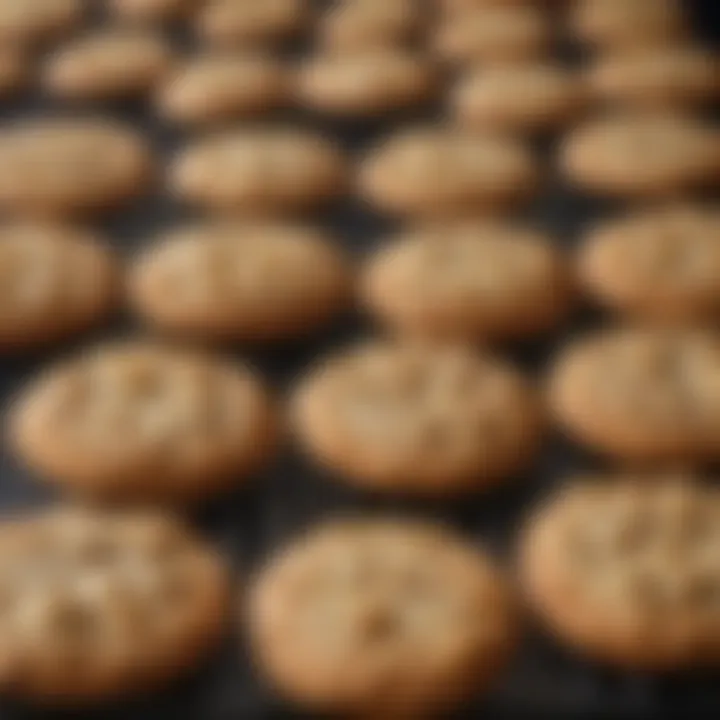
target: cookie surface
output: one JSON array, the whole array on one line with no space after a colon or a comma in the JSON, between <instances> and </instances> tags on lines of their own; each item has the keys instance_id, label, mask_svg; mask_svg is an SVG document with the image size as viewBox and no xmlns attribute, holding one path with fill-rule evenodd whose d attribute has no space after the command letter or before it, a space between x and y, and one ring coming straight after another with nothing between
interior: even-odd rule
<instances>
[{"instance_id":1,"label":"cookie surface","mask_svg":"<svg viewBox=\"0 0 720 720\"><path fill-rule=\"evenodd\" d=\"M589 232L577 256L577 274L580 285L593 300L617 312L656 322L690 322L716 319L720 311L720 211L711 207L679 205L639 213L629 217L604 223Z\"/></svg>"},{"instance_id":2,"label":"cookie surface","mask_svg":"<svg viewBox=\"0 0 720 720\"><path fill-rule=\"evenodd\" d=\"M214 53L191 60L172 73L158 91L155 103L159 113L166 119L181 125L203 125L221 123L258 116L286 105L291 91L291 77L285 65L277 59L257 54Z\"/></svg>"},{"instance_id":3,"label":"cookie surface","mask_svg":"<svg viewBox=\"0 0 720 720\"><path fill-rule=\"evenodd\" d=\"M576 73L561 66L537 63L519 66L486 67L471 72L459 82L453 93L451 101L454 113L460 124L464 127L497 131L519 132L549 130L557 128L575 119L587 106L588 95L582 78Z\"/></svg>"},{"instance_id":4,"label":"cookie surface","mask_svg":"<svg viewBox=\"0 0 720 720\"><path fill-rule=\"evenodd\" d=\"M18 397L12 410L8 438L11 447L30 470L65 489L102 500L141 501L179 503L199 500L221 491L240 481L266 460L274 445L274 414L265 391L250 369L197 352L180 350L139 341L123 341L94 347L82 355L62 362L35 379Z\"/></svg>"},{"instance_id":5,"label":"cookie surface","mask_svg":"<svg viewBox=\"0 0 720 720\"><path fill-rule=\"evenodd\" d=\"M367 263L362 276L361 293L365 306L374 315L398 332L418 337L463 341L487 341L516 339L536 335L557 325L566 314L570 299L570 270L560 250L543 234L499 223L477 221L430 227L408 232L382 246Z\"/></svg>"},{"instance_id":6,"label":"cookie surface","mask_svg":"<svg viewBox=\"0 0 720 720\"><path fill-rule=\"evenodd\" d=\"M140 24L165 22L184 17L193 7L193 2L189 0L109 0L110 6L115 17L120 20Z\"/></svg>"},{"instance_id":7,"label":"cookie surface","mask_svg":"<svg viewBox=\"0 0 720 720\"><path fill-rule=\"evenodd\" d=\"M67 508L41 511L27 516L3 521L0 525L0 589L3 599L0 621L5 628L0 683L6 692L41 705L73 706L119 697L159 686L186 672L204 660L217 643L227 624L229 581L223 562L213 551L176 520L157 514Z\"/></svg>"},{"instance_id":8,"label":"cookie surface","mask_svg":"<svg viewBox=\"0 0 720 720\"><path fill-rule=\"evenodd\" d=\"M118 302L120 278L118 263L108 247L90 233L56 225L23 223L0 226L0 350L7 352L23 350L57 341L93 326L107 316Z\"/></svg>"},{"instance_id":9,"label":"cookie surface","mask_svg":"<svg viewBox=\"0 0 720 720\"><path fill-rule=\"evenodd\" d=\"M302 66L299 74L296 93L301 104L318 111L339 115L364 116L381 114L385 112L413 107L426 102L435 94L437 77L431 62L419 55L400 50L376 49L349 54L319 56L310 60Z\"/></svg>"},{"instance_id":10,"label":"cookie surface","mask_svg":"<svg viewBox=\"0 0 720 720\"><path fill-rule=\"evenodd\" d=\"M105 30L74 41L59 49L49 60L44 69L42 81L45 88L53 95L74 100L92 100L120 99L147 94L169 71L174 58L169 45L159 35L130 31Z\"/></svg>"},{"instance_id":11,"label":"cookie surface","mask_svg":"<svg viewBox=\"0 0 720 720\"><path fill-rule=\"evenodd\" d=\"M219 340L278 340L301 336L317 330L349 305L353 287L352 274L348 260L322 232L299 226L268 224L217 223L176 231L140 256L131 272L129 284L133 303L139 313L159 327L181 335Z\"/></svg>"},{"instance_id":12,"label":"cookie surface","mask_svg":"<svg viewBox=\"0 0 720 720\"><path fill-rule=\"evenodd\" d=\"M171 189L181 198L198 205L224 211L254 215L273 212L307 210L327 202L345 191L347 187L347 170L345 158L336 146L318 135L300 130L272 128L268 129L225 131L197 141L179 154L170 170L169 182Z\"/></svg>"},{"instance_id":13,"label":"cookie surface","mask_svg":"<svg viewBox=\"0 0 720 720\"><path fill-rule=\"evenodd\" d=\"M73 30L83 20L84 10L82 0L4 0L0 0L0 39L13 45L33 45Z\"/></svg>"},{"instance_id":14,"label":"cookie surface","mask_svg":"<svg viewBox=\"0 0 720 720\"><path fill-rule=\"evenodd\" d=\"M636 670L669 671L717 663L720 658L720 620L717 603L720 574L717 561L720 494L716 488L698 484L688 477L630 476L579 479L539 511L531 521L521 544L521 573L530 602L557 637L580 652L610 664Z\"/></svg>"},{"instance_id":15,"label":"cookie surface","mask_svg":"<svg viewBox=\"0 0 720 720\"><path fill-rule=\"evenodd\" d=\"M539 179L536 162L528 147L519 141L489 133L455 131L438 128L414 128L393 134L371 151L360 166L358 181L360 193L366 201L384 211L401 215L452 215L474 213L480 208L493 209L517 203L528 198L536 188Z\"/></svg>"},{"instance_id":16,"label":"cookie surface","mask_svg":"<svg viewBox=\"0 0 720 720\"><path fill-rule=\"evenodd\" d=\"M633 198L671 195L710 184L720 178L720 130L701 120L664 113L635 113L619 115L590 122L579 128L568 136L561 151L560 164L567 177L583 189L604 195Z\"/></svg>"},{"instance_id":17,"label":"cookie surface","mask_svg":"<svg viewBox=\"0 0 720 720\"><path fill-rule=\"evenodd\" d=\"M255 581L249 604L251 635L260 666L283 694L311 709L370 717L418 717L441 712L487 687L501 670L515 645L516 611L508 585L485 554L444 529L416 521L382 519L333 521L315 530L274 558Z\"/></svg>"},{"instance_id":18,"label":"cookie surface","mask_svg":"<svg viewBox=\"0 0 720 720\"><path fill-rule=\"evenodd\" d=\"M153 162L147 142L128 127L109 119L35 119L7 124L0 129L0 166L4 167L0 181L0 207L11 213L60 216L90 213L108 209L136 196L146 188L153 175Z\"/></svg>"},{"instance_id":19,"label":"cookie surface","mask_svg":"<svg viewBox=\"0 0 720 720\"><path fill-rule=\"evenodd\" d=\"M320 363L297 387L292 406L292 419L297 436L313 458L352 483L371 490L410 495L452 495L490 485L521 470L535 454L542 431L542 415L534 391L521 375L504 363L461 347L435 347L409 343L395 344L376 342L352 347Z\"/></svg>"},{"instance_id":20,"label":"cookie surface","mask_svg":"<svg viewBox=\"0 0 720 720\"><path fill-rule=\"evenodd\" d=\"M720 372L720 338L711 332L649 328L626 328L606 331L574 341L559 353L550 376L549 399L556 420L572 438L598 452L628 463L655 466L665 463L702 464L718 457L720 450L720 395L717 382Z\"/></svg>"},{"instance_id":21,"label":"cookie surface","mask_svg":"<svg viewBox=\"0 0 720 720\"><path fill-rule=\"evenodd\" d=\"M5 98L15 94L26 86L30 78L30 74L28 71L28 60L24 52L13 48L0 49L0 97Z\"/></svg>"}]
</instances>

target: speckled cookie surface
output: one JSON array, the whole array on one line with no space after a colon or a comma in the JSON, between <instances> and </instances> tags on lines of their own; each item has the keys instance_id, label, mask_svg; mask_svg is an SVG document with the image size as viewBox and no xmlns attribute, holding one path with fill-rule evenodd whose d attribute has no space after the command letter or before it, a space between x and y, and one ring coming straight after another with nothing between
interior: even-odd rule
<instances>
[{"instance_id":1,"label":"speckled cookie surface","mask_svg":"<svg viewBox=\"0 0 720 720\"><path fill-rule=\"evenodd\" d=\"M84 8L82 0L0 0L0 40L16 45L33 45L70 32L83 20Z\"/></svg>"}]
</instances>

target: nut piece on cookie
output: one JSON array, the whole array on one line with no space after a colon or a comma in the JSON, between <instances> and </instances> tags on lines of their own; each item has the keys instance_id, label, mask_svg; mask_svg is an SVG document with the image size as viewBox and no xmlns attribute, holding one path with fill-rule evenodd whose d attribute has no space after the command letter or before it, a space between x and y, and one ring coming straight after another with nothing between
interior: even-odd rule
<instances>
[{"instance_id":1,"label":"nut piece on cookie","mask_svg":"<svg viewBox=\"0 0 720 720\"><path fill-rule=\"evenodd\" d=\"M268 459L275 446L275 414L268 396L255 374L247 367L211 357L199 351L184 350L138 341L120 341L97 346L46 371L21 393L11 409L8 443L29 469L49 481L80 496L109 501L165 503L175 505L195 502L219 493L251 474Z\"/></svg>"},{"instance_id":2,"label":"nut piece on cookie","mask_svg":"<svg viewBox=\"0 0 720 720\"><path fill-rule=\"evenodd\" d=\"M444 528L416 521L384 519L368 520L335 520L311 531L274 557L260 573L251 589L248 613L253 650L261 669L283 695L312 711L363 717L421 717L443 713L491 685L516 648L518 615L509 584L486 554Z\"/></svg>"},{"instance_id":3,"label":"nut piece on cookie","mask_svg":"<svg viewBox=\"0 0 720 720\"><path fill-rule=\"evenodd\" d=\"M0 0L0 42L4 45L24 47L37 45L71 32L82 22L84 13L84 0Z\"/></svg>"},{"instance_id":4,"label":"nut piece on cookie","mask_svg":"<svg viewBox=\"0 0 720 720\"><path fill-rule=\"evenodd\" d=\"M157 24L176 20L189 14L195 5L194 0L108 0L115 18L123 22L134 24Z\"/></svg>"}]
</instances>

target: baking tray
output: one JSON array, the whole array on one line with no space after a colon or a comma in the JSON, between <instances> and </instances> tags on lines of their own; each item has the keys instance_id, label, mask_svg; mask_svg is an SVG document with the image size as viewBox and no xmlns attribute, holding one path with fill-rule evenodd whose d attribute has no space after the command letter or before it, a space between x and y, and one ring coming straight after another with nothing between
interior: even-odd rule
<instances>
[{"instance_id":1,"label":"baking tray","mask_svg":"<svg viewBox=\"0 0 720 720\"><path fill-rule=\"evenodd\" d=\"M305 461L291 448L251 484L192 513L191 521L232 559L240 580L272 550L307 526L338 512L416 514L450 523L471 540L489 545L498 555L507 557L516 529L532 504L570 472L592 467L592 459L556 438L529 472L496 489L454 502L404 502L370 497L339 484ZM593 716L720 715L720 674L663 678L626 674L589 664L531 631L523 648L498 689L457 713L458 720L516 715ZM303 717L286 706L256 678L241 642L232 636L207 664L162 692L82 712L48 713L0 700L0 720L29 720L52 717L85 718L96 720L200 720L278 720ZM251 360L280 391L316 358L371 330L359 317L345 316L330 331L309 341L266 349L238 348L237 355ZM612 209L568 192L550 173L545 191L521 217L551 232L560 243L571 245L586 223ZM125 255L160 231L187 221L188 213L164 196L147 197L105 221L100 228ZM359 257L373 247L394 225L348 200L317 219L334 232L337 239ZM4 405L38 369L101 338L135 331L130 320L121 319L117 325L40 355L0 360L0 401ZM58 495L27 476L0 446L0 514L58 501ZM337 138L354 155L408 117L375 124L331 123L306 114L279 119L317 128ZM142 128L152 138L159 154L167 158L184 138L155 123L143 103L102 108ZM31 115L77 112L77 108L62 107L41 96L33 95L0 106L0 122ZM716 45L720 31L720 4L715 0L685 2L703 39ZM522 366L536 373L564 337L558 336L508 354ZM551 164L554 142L540 141L538 151ZM188 38L176 36L179 47L190 47ZM437 114L432 108L425 117Z\"/></svg>"}]
</instances>

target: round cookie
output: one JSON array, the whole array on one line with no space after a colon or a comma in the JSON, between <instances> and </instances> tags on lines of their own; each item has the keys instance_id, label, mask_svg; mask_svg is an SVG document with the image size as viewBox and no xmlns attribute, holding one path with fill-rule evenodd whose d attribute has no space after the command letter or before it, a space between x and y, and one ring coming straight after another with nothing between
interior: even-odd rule
<instances>
[{"instance_id":1,"label":"round cookie","mask_svg":"<svg viewBox=\"0 0 720 720\"><path fill-rule=\"evenodd\" d=\"M431 62L423 57L403 50L383 49L375 49L343 55L327 55L315 57L301 67L298 79L296 93L301 104L314 110L342 116L370 116L417 106L430 100L437 89L437 76Z\"/></svg>"},{"instance_id":2,"label":"round cookie","mask_svg":"<svg viewBox=\"0 0 720 720\"><path fill-rule=\"evenodd\" d=\"M171 190L182 199L210 209L252 215L308 210L326 203L346 191L348 170L344 156L335 145L318 135L296 129L270 128L222 132L196 141L179 154L170 170L169 182Z\"/></svg>"},{"instance_id":3,"label":"round cookie","mask_svg":"<svg viewBox=\"0 0 720 720\"><path fill-rule=\"evenodd\" d=\"M0 687L8 693L39 706L78 707L154 689L186 673L209 656L228 624L229 580L225 564L214 551L171 516L142 512L108 512L78 508L48 509L0 523L0 591L3 599L0 622L4 627Z\"/></svg>"},{"instance_id":4,"label":"round cookie","mask_svg":"<svg viewBox=\"0 0 720 720\"><path fill-rule=\"evenodd\" d=\"M625 198L670 196L712 184L720 178L720 130L711 124L698 119L663 113L636 113L617 115L592 121L578 128L567 137L561 150L560 165L567 178L585 190L604 195Z\"/></svg>"},{"instance_id":5,"label":"round cookie","mask_svg":"<svg viewBox=\"0 0 720 720\"><path fill-rule=\"evenodd\" d=\"M159 89L156 99L157 110L163 118L180 125L199 126L229 122L238 119L258 116L286 105L291 92L292 82L286 66L280 61L269 56L225 53L215 53L190 60L175 71Z\"/></svg>"},{"instance_id":6,"label":"round cookie","mask_svg":"<svg viewBox=\"0 0 720 720\"><path fill-rule=\"evenodd\" d=\"M121 21L136 24L153 24L176 20L185 17L193 7L193 0L108 0L114 16Z\"/></svg>"},{"instance_id":7,"label":"round cookie","mask_svg":"<svg viewBox=\"0 0 720 720\"><path fill-rule=\"evenodd\" d=\"M123 99L148 93L168 72L173 60L172 50L161 36L131 31L106 30L85 36L62 47L50 57L44 69L42 80L45 89L55 96L75 100L96 100Z\"/></svg>"},{"instance_id":8,"label":"round cookie","mask_svg":"<svg viewBox=\"0 0 720 720\"><path fill-rule=\"evenodd\" d=\"M517 610L508 584L487 555L441 527L408 519L334 520L310 532L271 560L252 585L248 611L252 644L260 667L283 695L311 710L360 717L423 717L440 713L486 689L504 667L516 645Z\"/></svg>"},{"instance_id":9,"label":"round cookie","mask_svg":"<svg viewBox=\"0 0 720 720\"><path fill-rule=\"evenodd\" d=\"M9 47L0 49L0 98L6 98L14 95L25 88L30 79L29 64L28 59L23 51Z\"/></svg>"},{"instance_id":10,"label":"round cookie","mask_svg":"<svg viewBox=\"0 0 720 720\"><path fill-rule=\"evenodd\" d=\"M8 430L10 446L30 470L69 491L95 499L111 501L182 503L198 501L222 491L257 469L275 448L275 421L270 402L258 380L248 368L190 350L175 349L141 341L120 341L98 346L47 370L20 394L12 409Z\"/></svg>"},{"instance_id":11,"label":"round cookie","mask_svg":"<svg viewBox=\"0 0 720 720\"><path fill-rule=\"evenodd\" d=\"M224 47L234 47L246 49L250 46L273 44L287 40L301 33L308 25L312 16L309 3L304 0L246 0L239 2L235 0L206 0L196 15L195 23L196 31L207 44Z\"/></svg>"},{"instance_id":12,"label":"round cookie","mask_svg":"<svg viewBox=\"0 0 720 720\"><path fill-rule=\"evenodd\" d=\"M572 438L594 450L624 462L654 466L664 463L692 464L709 462L720 457L720 338L710 331L648 328L623 328L608 330L574 341L559 354L550 373L549 402L556 420Z\"/></svg>"},{"instance_id":13,"label":"round cookie","mask_svg":"<svg viewBox=\"0 0 720 720\"><path fill-rule=\"evenodd\" d=\"M148 144L129 127L109 119L76 119L54 118L16 122L0 127L0 166L4 169L0 178L0 209L14 213L45 216L85 214L109 209L137 196L145 190L153 176L153 162Z\"/></svg>"},{"instance_id":14,"label":"round cookie","mask_svg":"<svg viewBox=\"0 0 720 720\"><path fill-rule=\"evenodd\" d=\"M611 55L599 58L589 71L587 80L590 92L600 101L638 107L690 108L711 103L720 96L720 61L714 52L699 47L683 46L675 48L650 49L629 54Z\"/></svg>"},{"instance_id":15,"label":"round cookie","mask_svg":"<svg viewBox=\"0 0 720 720\"><path fill-rule=\"evenodd\" d=\"M516 132L531 132L553 130L577 118L587 106L588 96L583 78L575 72L559 65L539 63L515 66L482 67L467 74L456 86L451 97L451 104L456 118L461 126L481 130Z\"/></svg>"},{"instance_id":16,"label":"round cookie","mask_svg":"<svg viewBox=\"0 0 720 720\"><path fill-rule=\"evenodd\" d=\"M0 0L0 42L14 46L35 45L71 31L79 25L83 18L84 13L83 0Z\"/></svg>"},{"instance_id":17,"label":"round cookie","mask_svg":"<svg viewBox=\"0 0 720 720\"><path fill-rule=\"evenodd\" d=\"M367 202L381 210L394 214L411 216L464 215L476 213L479 209L496 210L526 200L536 189L539 179L539 169L530 149L520 141L496 134L467 132L440 128L419 127L400 131L388 138L371 151L360 166L358 181L360 194Z\"/></svg>"},{"instance_id":18,"label":"round cookie","mask_svg":"<svg viewBox=\"0 0 720 720\"><path fill-rule=\"evenodd\" d=\"M577 257L577 276L581 287L594 301L615 311L641 319L664 323L710 321L720 316L720 210L710 207L679 205L641 212L622 219L607 221L589 232Z\"/></svg>"},{"instance_id":19,"label":"round cookie","mask_svg":"<svg viewBox=\"0 0 720 720\"><path fill-rule=\"evenodd\" d=\"M535 59L545 54L553 42L552 29L549 19L542 11L529 5L516 6L480 7L468 12L448 15L440 21L433 39L433 47L438 56L453 63L501 63L525 61Z\"/></svg>"},{"instance_id":20,"label":"round cookie","mask_svg":"<svg viewBox=\"0 0 720 720\"><path fill-rule=\"evenodd\" d=\"M558 325L567 313L570 299L570 272L560 249L553 246L552 241L540 233L491 221L472 221L430 227L408 232L381 247L369 260L362 275L361 294L365 307L376 317L399 333L421 338L463 341L501 341L535 336Z\"/></svg>"},{"instance_id":21,"label":"round cookie","mask_svg":"<svg viewBox=\"0 0 720 720\"><path fill-rule=\"evenodd\" d=\"M291 412L295 433L312 458L352 483L375 492L424 496L453 495L488 486L524 469L536 453L542 433L543 417L535 391L518 372L508 365L463 346L437 346L430 344L369 342L341 352L318 365L296 388Z\"/></svg>"},{"instance_id":22,"label":"round cookie","mask_svg":"<svg viewBox=\"0 0 720 720\"><path fill-rule=\"evenodd\" d=\"M139 313L159 328L194 338L231 341L268 341L299 337L316 331L349 305L353 286L350 265L343 253L320 232L305 227L273 224L214 223L177 231L162 239L138 258L131 272L129 283L132 302Z\"/></svg>"},{"instance_id":23,"label":"round cookie","mask_svg":"<svg viewBox=\"0 0 720 720\"><path fill-rule=\"evenodd\" d=\"M109 249L90 233L62 226L23 223L0 226L0 351L7 353L33 348L57 341L87 329L105 318L117 303L120 280L117 262Z\"/></svg>"},{"instance_id":24,"label":"round cookie","mask_svg":"<svg viewBox=\"0 0 720 720\"><path fill-rule=\"evenodd\" d=\"M626 669L648 671L677 671L720 662L720 615L717 602L720 574L717 558L720 545L720 492L687 476L617 476L580 479L537 511L524 532L520 552L521 578L531 605L560 640L589 657Z\"/></svg>"}]
</instances>

